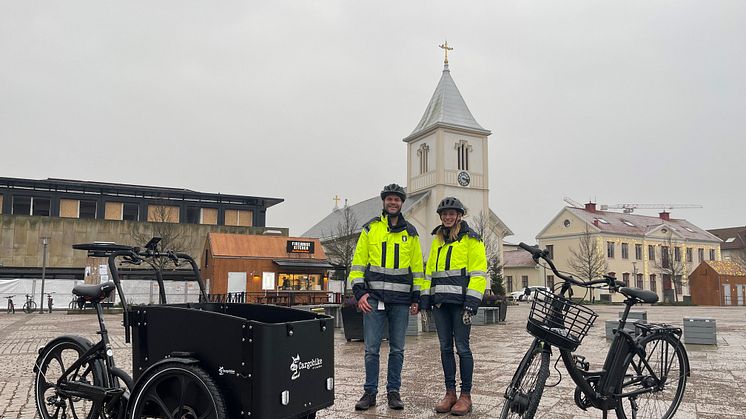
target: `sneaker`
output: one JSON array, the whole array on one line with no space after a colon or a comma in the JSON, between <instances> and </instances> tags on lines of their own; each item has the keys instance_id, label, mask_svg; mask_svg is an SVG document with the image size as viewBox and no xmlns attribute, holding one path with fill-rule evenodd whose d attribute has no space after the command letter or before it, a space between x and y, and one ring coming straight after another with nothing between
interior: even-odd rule
<instances>
[{"instance_id":1,"label":"sneaker","mask_svg":"<svg viewBox=\"0 0 746 419\"><path fill-rule=\"evenodd\" d=\"M355 410L366 410L371 407L376 405L376 394L371 394L366 391L361 398L355 405Z\"/></svg>"},{"instance_id":2,"label":"sneaker","mask_svg":"<svg viewBox=\"0 0 746 419\"><path fill-rule=\"evenodd\" d=\"M387 394L389 408L396 410L401 410L405 407L401 399L400 395L398 391L389 391Z\"/></svg>"}]
</instances>

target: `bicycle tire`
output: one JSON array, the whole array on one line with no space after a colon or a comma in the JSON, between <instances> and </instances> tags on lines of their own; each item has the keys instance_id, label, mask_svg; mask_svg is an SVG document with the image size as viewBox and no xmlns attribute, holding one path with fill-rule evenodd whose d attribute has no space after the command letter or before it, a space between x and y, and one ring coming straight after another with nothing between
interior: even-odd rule
<instances>
[{"instance_id":1,"label":"bicycle tire","mask_svg":"<svg viewBox=\"0 0 746 419\"><path fill-rule=\"evenodd\" d=\"M543 348L544 343L535 339L523 358L505 394L505 401L500 415L501 419L515 418L530 419L534 417L541 399L546 381L549 375L549 352Z\"/></svg>"},{"instance_id":2,"label":"bicycle tire","mask_svg":"<svg viewBox=\"0 0 746 419\"><path fill-rule=\"evenodd\" d=\"M78 398L60 398L56 391L57 383L64 370L94 345L89 340L78 336L63 336L53 340L42 349L37 359L34 369L34 396L39 417L43 419L49 419L58 418L61 410L69 417L87 418L97 408L92 402ZM105 366L103 360L97 359L78 368L69 379L99 386L106 386Z\"/></svg>"},{"instance_id":3,"label":"bicycle tire","mask_svg":"<svg viewBox=\"0 0 746 419\"><path fill-rule=\"evenodd\" d=\"M222 394L213 380L206 371L198 366L173 362L168 362L159 366L140 379L130 398L131 404L129 417L135 418L166 417L170 416L181 417L198 417L208 419L221 419L227 417L226 408Z\"/></svg>"},{"instance_id":4,"label":"bicycle tire","mask_svg":"<svg viewBox=\"0 0 746 419\"><path fill-rule=\"evenodd\" d=\"M24 303L23 310L26 314L30 314L33 313L36 309L36 303L32 300L31 300Z\"/></svg>"},{"instance_id":5,"label":"bicycle tire","mask_svg":"<svg viewBox=\"0 0 746 419\"><path fill-rule=\"evenodd\" d=\"M673 417L683 399L688 375L685 349L679 340L670 335L660 334L652 334L641 339L640 345L644 347L645 359L656 374L664 377L663 388L633 397L627 397L620 399L615 409L618 418L624 419L633 417L632 413L633 405L637 405L636 417L640 419L667 419ZM650 375L638 354L631 354L625 362L626 374L617 387L617 393L622 394L654 386L654 378Z\"/></svg>"}]
</instances>

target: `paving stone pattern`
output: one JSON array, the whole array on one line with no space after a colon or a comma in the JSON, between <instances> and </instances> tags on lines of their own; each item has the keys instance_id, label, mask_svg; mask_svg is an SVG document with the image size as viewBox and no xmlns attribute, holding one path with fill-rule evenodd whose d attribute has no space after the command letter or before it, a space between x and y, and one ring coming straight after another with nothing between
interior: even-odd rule
<instances>
[{"instance_id":1,"label":"paving stone pattern","mask_svg":"<svg viewBox=\"0 0 746 419\"><path fill-rule=\"evenodd\" d=\"M746 308L682 307L643 307L648 311L648 322L664 322L680 326L684 317L709 317L717 319L717 346L687 345L692 371L686 390L685 399L675 418L746 418L746 400L743 396L746 377ZM354 412L354 404L361 395L364 378L363 342L346 342L342 330L337 328L335 339L336 374L335 405L316 414L320 418L434 418L451 416L434 413L433 406L444 393L442 373L436 333L426 333L407 337L401 394L406 407L403 411L388 410L385 401L385 386L387 346L384 341L381 353L381 391L377 406L366 412ZM0 314L0 419L23 419L36 417L33 396L33 364L39 347L52 338L64 334L77 334L96 341L97 322L94 315L67 315L62 312L29 315L19 312L14 315ZM472 393L474 404L473 418L497 418L502 404L502 394L531 339L525 331L528 303L508 307L507 323L473 327L471 340L475 361L474 387ZM585 412L576 407L573 401L574 385L560 363L556 366L562 373L562 379L556 387L546 389L536 417L553 419L600 418L602 414L596 410ZM576 353L587 356L593 370L601 365L609 344L604 335L604 322L617 316L620 306L594 306L600 317ZM131 348L125 343L120 315L107 315L106 319L118 365L127 371L131 371ZM556 383L559 377L552 357L548 384Z\"/></svg>"}]
</instances>

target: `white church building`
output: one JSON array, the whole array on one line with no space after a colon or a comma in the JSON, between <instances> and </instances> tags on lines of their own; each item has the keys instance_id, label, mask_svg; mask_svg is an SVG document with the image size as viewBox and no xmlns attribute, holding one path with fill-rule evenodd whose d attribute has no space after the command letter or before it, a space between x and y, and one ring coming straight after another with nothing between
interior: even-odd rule
<instances>
[{"instance_id":1,"label":"white church building","mask_svg":"<svg viewBox=\"0 0 746 419\"><path fill-rule=\"evenodd\" d=\"M442 76L422 118L413 131L403 139L407 149L407 182L391 180L406 187L408 196L402 208L403 216L418 229L424 255L428 256L432 237L430 233L440 222L436 210L438 204L444 197L454 196L462 201L467 211L465 219L471 226L476 217L487 217L487 225L502 260L502 238L514 234L489 207L489 179L488 138L491 132L480 125L472 115L451 76L446 55ZM344 210L350 210L358 224L355 232L359 233L363 223L381 214L382 204L377 190L374 197L341 209L337 209L305 232L302 236L319 238L323 243L336 238L339 223L344 219Z\"/></svg>"}]
</instances>

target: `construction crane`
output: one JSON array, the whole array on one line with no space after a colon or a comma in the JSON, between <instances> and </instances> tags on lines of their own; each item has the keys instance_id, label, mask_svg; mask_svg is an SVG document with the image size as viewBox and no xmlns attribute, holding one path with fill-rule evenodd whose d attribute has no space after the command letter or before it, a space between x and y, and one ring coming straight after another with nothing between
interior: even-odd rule
<instances>
[{"instance_id":1,"label":"construction crane","mask_svg":"<svg viewBox=\"0 0 746 419\"><path fill-rule=\"evenodd\" d=\"M633 213L635 209L658 209L662 210L675 209L698 208L703 208L703 205L691 204L650 204L628 203L622 203L624 204L608 205L603 204L599 205L599 210L618 209L622 209L624 213Z\"/></svg>"}]
</instances>

